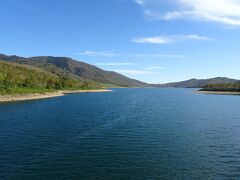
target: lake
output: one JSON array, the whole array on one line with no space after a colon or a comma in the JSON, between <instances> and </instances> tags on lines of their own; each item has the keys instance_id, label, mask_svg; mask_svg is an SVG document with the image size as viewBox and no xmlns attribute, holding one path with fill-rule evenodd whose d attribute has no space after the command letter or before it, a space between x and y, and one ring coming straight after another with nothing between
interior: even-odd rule
<instances>
[{"instance_id":1,"label":"lake","mask_svg":"<svg viewBox=\"0 0 240 180\"><path fill-rule=\"evenodd\" d=\"M240 96L195 94L193 89L177 89L137 88L135 89L116 89L112 92L102 93L91 93L73 94L55 98L0 104L0 179L105 179L217 179L240 179Z\"/></svg>"}]
</instances>

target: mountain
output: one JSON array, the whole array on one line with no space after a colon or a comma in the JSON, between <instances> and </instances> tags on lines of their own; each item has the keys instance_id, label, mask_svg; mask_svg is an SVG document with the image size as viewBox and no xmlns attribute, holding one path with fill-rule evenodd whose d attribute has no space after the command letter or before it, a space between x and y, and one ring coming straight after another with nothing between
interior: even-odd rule
<instances>
[{"instance_id":1,"label":"mountain","mask_svg":"<svg viewBox=\"0 0 240 180\"><path fill-rule=\"evenodd\" d=\"M8 56L0 53L0 60L22 64L33 68L37 68L50 73L58 75L66 75L66 76L84 81L96 82L101 84L118 86L129 87L145 87L150 85L143 82L129 78L115 72L103 70L95 66L66 57L61 57L43 56L24 58L26 57L12 56Z\"/></svg>"},{"instance_id":2,"label":"mountain","mask_svg":"<svg viewBox=\"0 0 240 180\"><path fill-rule=\"evenodd\" d=\"M41 56L35 57L31 57L27 58L13 55L14 56L8 56L0 53L0 61L12 62L23 65L26 67L33 69L34 68L56 76L65 77L89 84L95 84L107 86L135 87L151 87L149 86L158 87L162 87L197 88L202 88L209 84L233 84L238 82L238 80L226 78L227 77L219 77L208 79L191 79L186 81L176 82L164 84L152 84L152 85L136 80L127 77L112 71L106 71L99 68L95 66L66 57Z\"/></svg>"},{"instance_id":3,"label":"mountain","mask_svg":"<svg viewBox=\"0 0 240 180\"><path fill-rule=\"evenodd\" d=\"M34 68L30 68L23 65L18 64L11 62L6 62L0 61L0 94L9 93L21 93L40 92L44 92L60 90L65 89L92 89L101 88L95 83L89 83L75 79L63 76L60 76L50 73Z\"/></svg>"},{"instance_id":4,"label":"mountain","mask_svg":"<svg viewBox=\"0 0 240 180\"><path fill-rule=\"evenodd\" d=\"M164 84L158 84L154 86L159 87L169 87L186 88L202 88L207 85L210 84L233 84L238 82L238 80L228 78L224 77L215 77L217 78L205 79L191 79L186 81L176 82Z\"/></svg>"}]
</instances>

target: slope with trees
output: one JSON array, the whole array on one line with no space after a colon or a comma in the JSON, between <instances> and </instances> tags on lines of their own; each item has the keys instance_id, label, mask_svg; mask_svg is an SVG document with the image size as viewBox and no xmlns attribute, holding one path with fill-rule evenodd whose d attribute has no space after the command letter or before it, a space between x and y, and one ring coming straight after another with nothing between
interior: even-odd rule
<instances>
[{"instance_id":1,"label":"slope with trees","mask_svg":"<svg viewBox=\"0 0 240 180\"><path fill-rule=\"evenodd\" d=\"M228 92L240 92L240 80L239 82L232 84L211 84L207 85L199 91L213 91Z\"/></svg>"},{"instance_id":2,"label":"slope with trees","mask_svg":"<svg viewBox=\"0 0 240 180\"><path fill-rule=\"evenodd\" d=\"M117 73L116 72L108 71L103 70L97 67L83 62L77 61L71 58L63 57L42 56L26 58L17 56L9 56L1 54L0 55L0 59L4 60L8 62L13 62L26 65L30 67L35 67L51 73L59 75L64 74L70 77L85 81L101 83L101 84L113 86L130 87L144 87L151 86L146 83L136 80L127 77Z\"/></svg>"},{"instance_id":3,"label":"slope with trees","mask_svg":"<svg viewBox=\"0 0 240 180\"><path fill-rule=\"evenodd\" d=\"M233 84L238 82L238 80L234 79L232 79L224 77L215 77L217 78L203 79L192 79L185 81L169 83L165 84L159 84L154 86L159 87L168 87L185 88L202 88L206 86L206 85L213 84L211 85L218 84Z\"/></svg>"},{"instance_id":4,"label":"slope with trees","mask_svg":"<svg viewBox=\"0 0 240 180\"><path fill-rule=\"evenodd\" d=\"M24 93L39 92L43 92L54 91L64 89L87 89L91 88L93 89L99 88L101 87L97 84L85 82L78 79L74 79L64 75L58 75L42 71L35 68L31 68L20 65L15 63L11 63L5 62L0 61L0 92L1 94L10 93Z\"/></svg>"}]
</instances>

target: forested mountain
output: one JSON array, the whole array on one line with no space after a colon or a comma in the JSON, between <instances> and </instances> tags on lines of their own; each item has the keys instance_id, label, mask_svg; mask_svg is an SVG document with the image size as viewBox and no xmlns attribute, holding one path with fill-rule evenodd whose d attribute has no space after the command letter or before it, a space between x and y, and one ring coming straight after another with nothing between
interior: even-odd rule
<instances>
[{"instance_id":1,"label":"forested mountain","mask_svg":"<svg viewBox=\"0 0 240 180\"><path fill-rule=\"evenodd\" d=\"M90 81L99 83L104 84L119 86L130 87L144 87L149 86L149 85L140 81L134 80L122 75L115 72L107 71L101 69L95 66L82 62L77 61L73 59L65 57L61 57L43 56L26 58L17 56L9 56L1 54L0 56L0 60L22 64L32 67L38 68L50 73L58 75L65 75L72 78L79 79L83 81Z\"/></svg>"},{"instance_id":2,"label":"forested mountain","mask_svg":"<svg viewBox=\"0 0 240 180\"><path fill-rule=\"evenodd\" d=\"M194 88L202 88L210 84L212 85L217 84L234 84L238 82L238 80L221 77L214 78L208 79L192 79L185 81L163 84L148 84L137 80L131 79L115 72L103 70L95 66L82 62L77 61L71 58L63 57L42 56L25 58L17 56L9 56L0 54L0 61L10 62L19 64L29 68L34 69L40 71L40 70L50 75L62 78L62 77L73 80L80 83L80 84L85 83L85 85L104 86L110 86L133 87L161 87Z\"/></svg>"},{"instance_id":3,"label":"forested mountain","mask_svg":"<svg viewBox=\"0 0 240 180\"><path fill-rule=\"evenodd\" d=\"M51 73L45 72L41 70L30 68L25 67L25 66L10 62L4 62L0 61L0 93L13 92L17 92L19 93L27 91L28 92L39 92L55 90L66 89L82 89L97 88L101 87L98 84L81 81L77 79L70 78L66 76L62 75L63 76L53 74Z\"/></svg>"},{"instance_id":4,"label":"forested mountain","mask_svg":"<svg viewBox=\"0 0 240 180\"><path fill-rule=\"evenodd\" d=\"M186 88L202 88L209 84L233 84L238 82L238 80L226 78L227 77L215 77L217 78L205 79L192 79L185 81L171 83L163 84L159 84L155 86L157 87L169 87Z\"/></svg>"}]
</instances>

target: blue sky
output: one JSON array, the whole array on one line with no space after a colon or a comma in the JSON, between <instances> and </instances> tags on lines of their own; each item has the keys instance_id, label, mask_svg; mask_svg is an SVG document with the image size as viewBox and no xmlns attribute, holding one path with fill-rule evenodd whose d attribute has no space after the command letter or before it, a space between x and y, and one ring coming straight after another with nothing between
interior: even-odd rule
<instances>
[{"instance_id":1,"label":"blue sky","mask_svg":"<svg viewBox=\"0 0 240 180\"><path fill-rule=\"evenodd\" d=\"M219 76L224 76L240 79L240 45L240 2L236 0L100 0L43 0L39 1L33 0L0 0L0 19L1 23L0 34L0 53L11 55L30 56L46 55L59 56L66 56L95 65L106 70L113 70L133 78L152 83L160 83L184 80L192 78L207 78Z\"/></svg>"}]
</instances>

